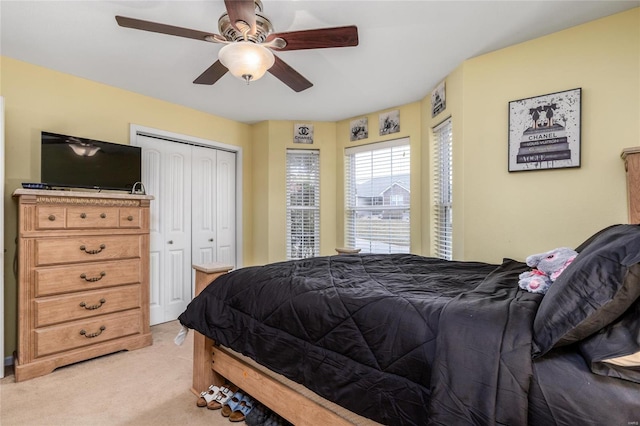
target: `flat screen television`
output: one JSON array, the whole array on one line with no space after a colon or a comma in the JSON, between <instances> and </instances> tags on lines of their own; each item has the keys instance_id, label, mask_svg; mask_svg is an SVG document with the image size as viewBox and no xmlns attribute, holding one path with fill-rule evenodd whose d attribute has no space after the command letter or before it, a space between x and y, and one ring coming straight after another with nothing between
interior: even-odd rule
<instances>
[{"instance_id":1,"label":"flat screen television","mask_svg":"<svg viewBox=\"0 0 640 426\"><path fill-rule=\"evenodd\" d=\"M43 131L41 139L41 182L50 187L86 188L112 190L125 190L131 192L135 183L141 181L141 147L112 143L47 132Z\"/></svg>"}]
</instances>

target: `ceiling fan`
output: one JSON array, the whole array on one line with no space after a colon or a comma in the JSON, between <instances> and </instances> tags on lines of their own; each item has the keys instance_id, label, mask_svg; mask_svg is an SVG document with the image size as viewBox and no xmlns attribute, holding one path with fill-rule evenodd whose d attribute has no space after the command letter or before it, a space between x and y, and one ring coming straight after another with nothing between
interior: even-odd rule
<instances>
[{"instance_id":1,"label":"ceiling fan","mask_svg":"<svg viewBox=\"0 0 640 426\"><path fill-rule=\"evenodd\" d=\"M228 71L248 83L258 79L267 71L297 92L311 88L313 84L278 57L273 55L272 51L281 51L356 46L358 42L357 26L349 26L282 32L275 32L271 23L262 13L262 4L260 0L225 0L226 12L219 18L218 27L220 34L216 34L121 16L115 17L118 24L123 27L177 36L215 43L224 44L219 53L219 59L199 76L193 83L212 85Z\"/></svg>"}]
</instances>

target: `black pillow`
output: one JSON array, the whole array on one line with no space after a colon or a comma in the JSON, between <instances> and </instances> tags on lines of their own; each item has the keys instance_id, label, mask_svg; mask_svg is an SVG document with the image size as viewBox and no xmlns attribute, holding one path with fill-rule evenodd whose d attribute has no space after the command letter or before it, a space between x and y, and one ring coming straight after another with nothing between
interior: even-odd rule
<instances>
[{"instance_id":1,"label":"black pillow","mask_svg":"<svg viewBox=\"0 0 640 426\"><path fill-rule=\"evenodd\" d=\"M542 300L534 321L533 340L533 358L541 356L551 349L579 341L603 328L621 316L640 295L640 225L615 225L600 231L580 246L581 252L552 285Z\"/></svg>"},{"instance_id":2,"label":"black pillow","mask_svg":"<svg viewBox=\"0 0 640 426\"><path fill-rule=\"evenodd\" d=\"M593 373L605 376L614 377L640 383L640 364L633 367L618 365L607 361L613 359L626 356L640 352L640 298L617 320L578 343L579 350ZM635 269L640 269L637 264Z\"/></svg>"},{"instance_id":3,"label":"black pillow","mask_svg":"<svg viewBox=\"0 0 640 426\"><path fill-rule=\"evenodd\" d=\"M613 228L616 228L620 226L624 226L625 225L615 224L617 225L612 225L604 228L597 232L591 236L577 247L575 250L579 253L581 253L593 240L597 238L603 233L607 232Z\"/></svg>"}]
</instances>

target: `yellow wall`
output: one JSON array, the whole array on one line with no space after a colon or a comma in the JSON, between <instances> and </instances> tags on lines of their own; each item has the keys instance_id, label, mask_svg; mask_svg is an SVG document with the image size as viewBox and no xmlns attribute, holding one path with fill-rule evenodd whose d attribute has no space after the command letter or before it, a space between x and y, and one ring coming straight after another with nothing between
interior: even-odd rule
<instances>
[{"instance_id":1,"label":"yellow wall","mask_svg":"<svg viewBox=\"0 0 640 426\"><path fill-rule=\"evenodd\" d=\"M464 160L464 130L462 125L464 121L463 108L463 75L464 63L445 78L446 108L433 118L431 112L431 96L425 97L421 103L422 117L422 124L421 131L423 143L423 153L421 157L421 164L423 171L421 183L424 195L422 199L422 212L421 221L422 229L421 238L424 256L434 253L434 240L431 231L431 222L433 215L434 198L430 189L433 185L432 174L428 171L433 170L432 160L433 138L432 129L450 117L452 122L453 144L452 148L453 160L453 174L454 204L453 215L454 237L453 252L456 259L460 259L457 253L463 253L464 237L465 232L463 216L464 208L464 198L459 196L462 192L465 171L464 167L457 167Z\"/></svg>"},{"instance_id":2,"label":"yellow wall","mask_svg":"<svg viewBox=\"0 0 640 426\"><path fill-rule=\"evenodd\" d=\"M255 263L265 263L286 260L286 149L312 149L320 151L320 165L321 169L320 184L320 255L335 254L336 240L336 203L335 194L336 182L335 145L336 123L305 121L270 121L256 124L253 129L254 147L254 178L253 183L255 216ZM314 144L303 144L293 143L294 123L314 124Z\"/></svg>"},{"instance_id":3,"label":"yellow wall","mask_svg":"<svg viewBox=\"0 0 640 426\"><path fill-rule=\"evenodd\" d=\"M455 146L462 150L455 153L454 240L459 251L454 254L456 258L499 262L504 255L523 260L527 255L560 246L575 247L594 232L608 225L627 222L627 204L624 167L620 155L623 148L640 144L640 10L635 9L472 59L462 65L462 97L453 117ZM514 100L582 87L581 167L577 169L546 170L509 173L507 167L508 102ZM463 120L456 120L461 108Z\"/></svg>"},{"instance_id":4,"label":"yellow wall","mask_svg":"<svg viewBox=\"0 0 640 426\"><path fill-rule=\"evenodd\" d=\"M431 184L430 159L433 142L430 129L448 117L452 117L454 166L453 234L455 259L500 262L503 257L523 259L530 254L561 246L576 246L595 231L608 225L627 222L627 204L624 167L620 155L623 148L640 145L640 7L631 10L465 61L445 79L447 108L434 119L430 113L430 96L422 100L422 135L424 142L422 191L428 193ZM581 168L508 173L507 169L508 101L572 89L582 87ZM430 233L431 197L423 198L422 230L423 254L429 254L433 243Z\"/></svg>"},{"instance_id":5,"label":"yellow wall","mask_svg":"<svg viewBox=\"0 0 640 426\"><path fill-rule=\"evenodd\" d=\"M263 122L254 125L252 129L252 139L254 142L254 146L253 150L254 160L251 166L253 174L253 208L256 214L254 215L253 232L255 245L254 258L256 264L264 264L269 262L269 247L268 247L270 228L269 223L270 218L269 211L269 204L270 200L269 193L269 173L270 169L269 146L269 122Z\"/></svg>"},{"instance_id":6,"label":"yellow wall","mask_svg":"<svg viewBox=\"0 0 640 426\"><path fill-rule=\"evenodd\" d=\"M243 151L244 186L243 191L243 256L245 265L253 262L252 254L253 240L251 217L253 211L251 192L251 127L246 125L180 106L28 64L5 57L0 57L1 74L0 93L5 99L5 200L5 265L5 352L10 355L16 347L16 282L13 272L17 216L16 204L11 197L12 192L24 182L40 182L40 134L42 130L128 144L130 123L215 141L241 147Z\"/></svg>"}]
</instances>

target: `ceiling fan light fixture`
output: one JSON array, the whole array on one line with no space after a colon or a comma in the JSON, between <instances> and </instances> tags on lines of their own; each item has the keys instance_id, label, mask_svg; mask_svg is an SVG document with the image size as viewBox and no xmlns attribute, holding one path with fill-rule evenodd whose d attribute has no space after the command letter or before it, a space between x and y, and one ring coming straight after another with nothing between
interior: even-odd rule
<instances>
[{"instance_id":1,"label":"ceiling fan light fixture","mask_svg":"<svg viewBox=\"0 0 640 426\"><path fill-rule=\"evenodd\" d=\"M218 56L220 61L229 71L233 75L237 78L247 82L254 81L260 79L275 62L275 58L272 52L268 49L252 42L241 41L232 43L226 45L220 49Z\"/></svg>"},{"instance_id":2,"label":"ceiling fan light fixture","mask_svg":"<svg viewBox=\"0 0 640 426\"><path fill-rule=\"evenodd\" d=\"M101 148L90 143L70 141L69 146L73 151L76 155L84 157L93 157Z\"/></svg>"}]
</instances>

